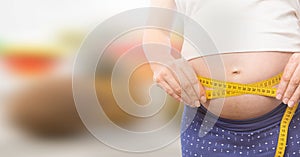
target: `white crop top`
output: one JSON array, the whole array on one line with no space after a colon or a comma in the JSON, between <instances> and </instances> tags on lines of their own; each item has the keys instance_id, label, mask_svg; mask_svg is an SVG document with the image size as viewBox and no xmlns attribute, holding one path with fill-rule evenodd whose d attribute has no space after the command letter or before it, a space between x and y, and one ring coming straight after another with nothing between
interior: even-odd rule
<instances>
[{"instance_id":1,"label":"white crop top","mask_svg":"<svg viewBox=\"0 0 300 157\"><path fill-rule=\"evenodd\" d=\"M262 51L300 52L300 25L299 18L300 20L299 0L175 0L178 11L190 17L202 26L210 36L219 52L209 52L212 53L249 52ZM197 52L185 39L182 49L182 54L184 58L188 60L193 58L200 57L201 53Z\"/></svg>"}]
</instances>

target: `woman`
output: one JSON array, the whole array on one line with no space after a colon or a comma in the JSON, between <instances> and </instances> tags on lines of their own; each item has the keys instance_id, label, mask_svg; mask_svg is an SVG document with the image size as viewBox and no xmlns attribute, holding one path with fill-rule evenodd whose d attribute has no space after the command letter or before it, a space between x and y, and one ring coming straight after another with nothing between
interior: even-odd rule
<instances>
[{"instance_id":1,"label":"woman","mask_svg":"<svg viewBox=\"0 0 300 157\"><path fill-rule=\"evenodd\" d=\"M193 67L193 72L184 72L185 80L178 80L172 69L156 64L151 65L154 75L154 79L160 87L177 100L185 103L191 107L185 107L183 122L183 127L187 121L191 121L181 135L182 152L183 156L253 156L274 156L277 142L280 121L287 105L291 107L300 100L300 54L294 52L300 52L299 9L299 2L295 0L252 0L246 1L228 0L224 1L212 0L152 0L153 6L176 10L183 13L192 18L206 30L218 48L219 54L207 56L201 56L184 41L181 52L182 56L188 60L188 64L183 62L175 63L184 68ZM218 111L220 99L207 100L205 96L205 88L197 80L196 75L224 81L247 84L264 80L283 72L283 76L278 86L276 98L254 95L243 95L225 98L220 117L208 133L203 137L199 137L198 133L204 117L206 113L213 117ZM300 111L297 110L289 127L288 141L285 156L300 156L300 138ZM152 42L170 45L170 33L152 29L145 31L144 42ZM218 77L219 70L209 72L209 67L205 62L219 56L223 61L225 72L226 78ZM192 110L197 110L196 116L191 116ZM161 21L166 22L166 18ZM207 111L208 106L211 110Z\"/></svg>"}]
</instances>

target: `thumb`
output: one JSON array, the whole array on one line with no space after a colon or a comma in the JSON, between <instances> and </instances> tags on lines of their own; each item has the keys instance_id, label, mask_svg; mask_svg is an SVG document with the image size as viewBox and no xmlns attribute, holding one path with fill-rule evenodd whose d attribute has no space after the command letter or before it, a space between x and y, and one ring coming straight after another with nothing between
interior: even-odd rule
<instances>
[{"instance_id":1,"label":"thumb","mask_svg":"<svg viewBox=\"0 0 300 157\"><path fill-rule=\"evenodd\" d=\"M204 86L200 83L199 84L200 94L199 92L200 96L200 102L202 103L206 103L207 101L206 94Z\"/></svg>"}]
</instances>

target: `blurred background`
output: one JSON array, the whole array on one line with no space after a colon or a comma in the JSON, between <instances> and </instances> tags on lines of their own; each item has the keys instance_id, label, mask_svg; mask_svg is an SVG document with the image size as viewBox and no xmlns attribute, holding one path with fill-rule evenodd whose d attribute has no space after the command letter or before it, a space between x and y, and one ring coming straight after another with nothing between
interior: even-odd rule
<instances>
[{"instance_id":1,"label":"blurred background","mask_svg":"<svg viewBox=\"0 0 300 157\"><path fill-rule=\"evenodd\" d=\"M178 139L173 143L157 151L135 154L122 152L111 148L96 140L86 129L82 123L76 110L72 94L72 69L76 53L83 39L97 24L115 14L130 9L149 6L149 0L112 0L106 1L96 0L0 0L0 17L1 21L0 30L0 156L7 157L85 157L101 156L110 157L120 156L124 157L129 156L180 156L180 144ZM111 72L117 59L129 49L141 43L142 31L135 31L118 38L107 50L104 56L105 66L97 72L96 82L97 90L98 99L109 118L120 127L128 129L143 130L154 129L170 121L178 109L183 107L172 99L168 97L165 105L157 116L141 120L129 116L118 107L113 96L111 86ZM148 90L152 83L152 74L149 66L145 64L137 68L132 74L130 81L130 91L133 98L138 104L145 104L150 100ZM141 50L135 58L128 59L126 63L130 64L134 60L146 60ZM180 43L181 38L173 35L173 43Z\"/></svg>"}]
</instances>

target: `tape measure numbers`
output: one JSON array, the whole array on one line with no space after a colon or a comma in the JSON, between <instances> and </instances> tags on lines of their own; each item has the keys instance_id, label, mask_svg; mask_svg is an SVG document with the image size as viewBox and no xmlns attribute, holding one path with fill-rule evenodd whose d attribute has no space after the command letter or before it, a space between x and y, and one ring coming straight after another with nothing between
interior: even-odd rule
<instances>
[{"instance_id":1,"label":"tape measure numbers","mask_svg":"<svg viewBox=\"0 0 300 157\"><path fill-rule=\"evenodd\" d=\"M282 73L279 74L266 80L261 81L259 82L248 84L244 84L232 82L227 82L208 78L202 77L199 76L198 78L201 84L206 87L211 88L211 90L206 90L206 95L207 99L223 98L225 97L236 96L244 94L252 94L272 97L276 97L276 88L273 88L274 85L279 84ZM283 157L284 155L285 150L287 141L288 129L289 125L296 110L298 106L297 102L292 108L288 107L287 107L280 124L280 131L278 137L278 141L276 150L275 157Z\"/></svg>"},{"instance_id":2,"label":"tape measure numbers","mask_svg":"<svg viewBox=\"0 0 300 157\"><path fill-rule=\"evenodd\" d=\"M280 125L280 130L278 140L275 156L276 157L283 157L284 155L287 141L288 129L290 123L295 112L297 108L298 104L295 104L292 108L288 107L287 108L282 118Z\"/></svg>"}]
</instances>

